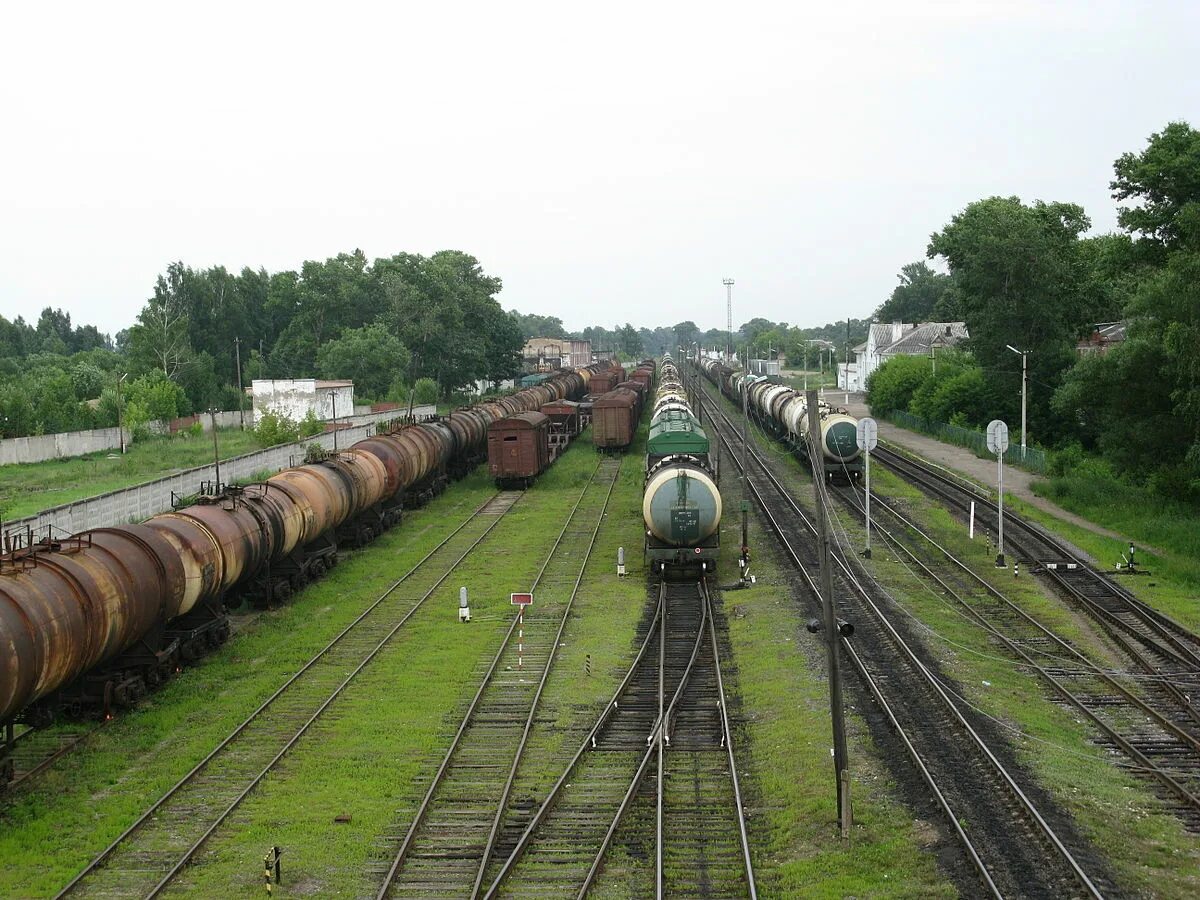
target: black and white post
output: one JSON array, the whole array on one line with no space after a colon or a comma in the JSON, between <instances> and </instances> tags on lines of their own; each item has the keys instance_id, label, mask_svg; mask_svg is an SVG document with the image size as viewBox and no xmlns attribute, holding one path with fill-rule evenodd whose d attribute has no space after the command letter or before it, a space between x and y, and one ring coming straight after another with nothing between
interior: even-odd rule
<instances>
[{"instance_id":1,"label":"black and white post","mask_svg":"<svg viewBox=\"0 0 1200 900\"><path fill-rule=\"evenodd\" d=\"M987 448L997 456L998 476L998 538L997 555L995 564L997 568L1005 568L1003 537L1003 456L1009 445L1009 436L1007 424L1001 420L992 420L987 427Z\"/></svg>"},{"instance_id":2,"label":"black and white post","mask_svg":"<svg viewBox=\"0 0 1200 900\"><path fill-rule=\"evenodd\" d=\"M871 500L870 483L870 452L877 446L878 428L877 421L870 417L865 417L858 420L856 436L857 445L864 454L865 486L865 508L866 544L863 556L867 559L871 559L871 523L870 504Z\"/></svg>"}]
</instances>

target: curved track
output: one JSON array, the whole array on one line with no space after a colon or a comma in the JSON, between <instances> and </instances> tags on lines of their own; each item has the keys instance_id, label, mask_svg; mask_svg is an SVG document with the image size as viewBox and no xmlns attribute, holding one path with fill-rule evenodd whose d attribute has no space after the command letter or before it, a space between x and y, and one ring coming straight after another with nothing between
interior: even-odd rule
<instances>
[{"instance_id":1,"label":"curved track","mask_svg":"<svg viewBox=\"0 0 1200 900\"><path fill-rule=\"evenodd\" d=\"M77 875L57 896L155 897L167 887L223 823L450 575L487 537L522 495L518 492L501 492L494 496L378 598L369 607L289 679Z\"/></svg>"},{"instance_id":2,"label":"curved track","mask_svg":"<svg viewBox=\"0 0 1200 900\"><path fill-rule=\"evenodd\" d=\"M991 896L1101 897L1106 886L1104 878L1093 873L1083 850L1074 850L1045 815L1021 776L1000 758L1004 754L971 724L944 686L947 681L893 623L882 598L878 601L865 587L853 560L831 552L837 607L856 628L853 639L841 642L844 652L897 735L978 874L984 890ZM813 543L797 540L800 535L816 535L815 526L763 459L750 446L746 486L800 576L814 609L820 611L820 594L811 574L819 570ZM740 471L742 448L736 426L700 386L709 421Z\"/></svg>"},{"instance_id":3,"label":"curved track","mask_svg":"<svg viewBox=\"0 0 1200 900\"><path fill-rule=\"evenodd\" d=\"M706 582L660 583L657 604L647 625L642 645L620 685L494 875L485 897L585 897L599 881L638 895L705 897L757 896L725 694L715 609Z\"/></svg>"},{"instance_id":4,"label":"curved track","mask_svg":"<svg viewBox=\"0 0 1200 900\"><path fill-rule=\"evenodd\" d=\"M604 457L576 501L530 590L536 593L534 607L513 618L466 711L446 753L393 856L377 894L378 898L406 896L473 897L479 894L513 784L567 620L578 592L620 470L622 457Z\"/></svg>"}]
</instances>

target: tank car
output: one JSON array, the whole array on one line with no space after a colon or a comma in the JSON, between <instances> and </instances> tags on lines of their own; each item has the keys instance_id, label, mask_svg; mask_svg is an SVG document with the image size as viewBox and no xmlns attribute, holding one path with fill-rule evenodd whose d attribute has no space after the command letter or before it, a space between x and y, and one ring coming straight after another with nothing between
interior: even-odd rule
<instances>
[{"instance_id":1,"label":"tank car","mask_svg":"<svg viewBox=\"0 0 1200 900\"><path fill-rule=\"evenodd\" d=\"M719 528L722 512L722 502L709 440L701 424L694 416L670 355L663 362L647 444L646 473L643 500L643 518L646 530L645 553L650 560L652 572L669 576L684 576L715 571L719 552Z\"/></svg>"},{"instance_id":2,"label":"tank car","mask_svg":"<svg viewBox=\"0 0 1200 900\"><path fill-rule=\"evenodd\" d=\"M536 387L454 413L442 420L413 424L372 436L322 460L284 470L264 481L241 488L221 488L193 504L132 525L95 529L67 538L50 535L28 539L0 555L0 725L8 736L15 721L39 725L64 711L108 711L132 703L181 664L222 643L230 635L227 611L247 599L276 603L337 563L340 548L362 545L400 521L403 509L424 501L481 460L486 451L488 425L505 415L532 412L552 400L580 400L592 375L609 367L601 363L578 370L558 372ZM12 770L7 746L0 746L0 777Z\"/></svg>"}]
</instances>

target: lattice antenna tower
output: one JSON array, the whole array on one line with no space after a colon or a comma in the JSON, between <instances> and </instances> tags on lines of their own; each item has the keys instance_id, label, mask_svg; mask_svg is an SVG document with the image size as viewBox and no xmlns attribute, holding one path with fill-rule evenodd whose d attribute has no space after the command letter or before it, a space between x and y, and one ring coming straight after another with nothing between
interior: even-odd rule
<instances>
[{"instance_id":1,"label":"lattice antenna tower","mask_svg":"<svg viewBox=\"0 0 1200 900\"><path fill-rule=\"evenodd\" d=\"M733 339L732 332L732 287L735 283L733 278L724 278L722 283L726 286L727 292L727 360L732 358Z\"/></svg>"}]
</instances>

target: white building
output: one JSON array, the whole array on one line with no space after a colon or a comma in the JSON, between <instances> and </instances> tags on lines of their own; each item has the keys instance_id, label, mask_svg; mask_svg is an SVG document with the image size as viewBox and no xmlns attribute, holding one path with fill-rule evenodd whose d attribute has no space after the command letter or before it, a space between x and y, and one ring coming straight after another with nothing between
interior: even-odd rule
<instances>
[{"instance_id":1,"label":"white building","mask_svg":"<svg viewBox=\"0 0 1200 900\"><path fill-rule=\"evenodd\" d=\"M255 379L251 386L254 422L257 422L261 414L269 411L301 422L311 411L317 419L325 421L350 417L354 412L354 395L353 382L347 380L287 379Z\"/></svg>"},{"instance_id":2,"label":"white building","mask_svg":"<svg viewBox=\"0 0 1200 900\"><path fill-rule=\"evenodd\" d=\"M871 324L866 342L852 349L857 361L839 365L839 389L861 392L866 390L867 379L889 358L900 355L935 356L938 350L954 346L970 336L964 322L935 322L916 324L895 322L888 324Z\"/></svg>"}]
</instances>

